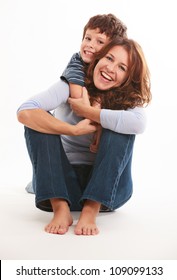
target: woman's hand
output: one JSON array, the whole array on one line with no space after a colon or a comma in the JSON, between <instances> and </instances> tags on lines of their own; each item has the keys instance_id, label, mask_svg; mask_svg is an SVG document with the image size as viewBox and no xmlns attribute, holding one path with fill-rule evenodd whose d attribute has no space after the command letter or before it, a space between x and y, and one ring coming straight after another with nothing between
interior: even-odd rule
<instances>
[{"instance_id":1,"label":"woman's hand","mask_svg":"<svg viewBox=\"0 0 177 280\"><path fill-rule=\"evenodd\" d=\"M74 134L72 135L76 136L80 135L89 134L95 132L97 130L97 126L95 124L91 124L93 123L88 119L85 119L81 121L80 122L73 126L73 130Z\"/></svg>"},{"instance_id":2,"label":"woman's hand","mask_svg":"<svg viewBox=\"0 0 177 280\"><path fill-rule=\"evenodd\" d=\"M86 89L84 87L83 89L83 93L82 98L74 99L76 98L69 98L68 101L70 105L72 110L73 110L75 114L79 116L93 121L93 122L100 123L100 120L101 108L97 107L99 106L94 107L90 105L89 97Z\"/></svg>"},{"instance_id":3,"label":"woman's hand","mask_svg":"<svg viewBox=\"0 0 177 280\"><path fill-rule=\"evenodd\" d=\"M83 88L83 93L81 98L69 98L68 101L71 107L71 108L75 113L77 115L81 117L84 117L85 112L87 111L88 107L90 107L90 103L88 93L86 89L87 88Z\"/></svg>"}]
</instances>

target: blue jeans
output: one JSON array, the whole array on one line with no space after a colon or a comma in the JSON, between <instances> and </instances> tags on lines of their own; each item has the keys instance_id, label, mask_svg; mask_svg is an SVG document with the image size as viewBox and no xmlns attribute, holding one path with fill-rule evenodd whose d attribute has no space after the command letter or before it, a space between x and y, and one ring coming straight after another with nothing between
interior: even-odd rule
<instances>
[{"instance_id":1,"label":"blue jeans","mask_svg":"<svg viewBox=\"0 0 177 280\"><path fill-rule=\"evenodd\" d=\"M33 186L35 194L36 207L45 211L52 211L50 200L52 198L62 198L66 200L70 206L71 211L79 211L82 209L84 200L88 199L99 202L105 207L111 211L118 208L128 201L132 194L132 182L131 167L134 141L135 139L135 135L122 134L116 133L110 130L103 129L98 152L93 166L86 166L82 165L76 166L71 165L68 160L62 145L60 135L54 135L41 133L25 127L25 135L28 152L30 157L33 169Z\"/></svg>"}]
</instances>

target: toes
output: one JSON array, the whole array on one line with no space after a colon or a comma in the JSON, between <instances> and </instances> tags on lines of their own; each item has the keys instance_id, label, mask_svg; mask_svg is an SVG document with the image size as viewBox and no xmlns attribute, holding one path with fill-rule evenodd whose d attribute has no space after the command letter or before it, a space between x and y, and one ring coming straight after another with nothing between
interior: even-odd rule
<instances>
[{"instance_id":1,"label":"toes","mask_svg":"<svg viewBox=\"0 0 177 280\"><path fill-rule=\"evenodd\" d=\"M53 225L50 224L45 227L45 231L48 233L55 234L64 234L68 231L68 227L67 226Z\"/></svg>"},{"instance_id":2,"label":"toes","mask_svg":"<svg viewBox=\"0 0 177 280\"><path fill-rule=\"evenodd\" d=\"M80 228L76 228L74 232L75 232L76 235L82 235L82 229Z\"/></svg>"},{"instance_id":3,"label":"toes","mask_svg":"<svg viewBox=\"0 0 177 280\"><path fill-rule=\"evenodd\" d=\"M45 231L49 233L56 234L57 232L57 227L55 225L51 225L49 224L45 229Z\"/></svg>"},{"instance_id":4,"label":"toes","mask_svg":"<svg viewBox=\"0 0 177 280\"><path fill-rule=\"evenodd\" d=\"M99 231L97 227L88 227L82 226L84 227L76 227L75 232L76 235L86 235L84 236L89 235L95 235L99 233Z\"/></svg>"},{"instance_id":5,"label":"toes","mask_svg":"<svg viewBox=\"0 0 177 280\"><path fill-rule=\"evenodd\" d=\"M61 225L58 229L58 234L64 234L68 231L68 227L62 226Z\"/></svg>"},{"instance_id":6,"label":"toes","mask_svg":"<svg viewBox=\"0 0 177 280\"><path fill-rule=\"evenodd\" d=\"M82 234L85 235L89 235L89 229L84 227L82 230Z\"/></svg>"},{"instance_id":7,"label":"toes","mask_svg":"<svg viewBox=\"0 0 177 280\"><path fill-rule=\"evenodd\" d=\"M92 228L92 235L97 235L99 232L98 228L94 228L93 230Z\"/></svg>"},{"instance_id":8,"label":"toes","mask_svg":"<svg viewBox=\"0 0 177 280\"><path fill-rule=\"evenodd\" d=\"M87 235L94 235L98 234L99 231L98 231L97 227L93 227L95 228L88 228L87 231Z\"/></svg>"},{"instance_id":9,"label":"toes","mask_svg":"<svg viewBox=\"0 0 177 280\"><path fill-rule=\"evenodd\" d=\"M45 229L46 232L50 233L51 227L50 223L49 225L46 226Z\"/></svg>"}]
</instances>

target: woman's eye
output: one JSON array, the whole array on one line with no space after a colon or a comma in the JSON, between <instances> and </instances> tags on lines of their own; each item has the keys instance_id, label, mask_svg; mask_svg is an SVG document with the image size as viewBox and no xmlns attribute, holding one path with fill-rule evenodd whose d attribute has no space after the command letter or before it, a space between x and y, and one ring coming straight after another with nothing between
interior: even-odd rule
<instances>
[{"instance_id":1,"label":"woman's eye","mask_svg":"<svg viewBox=\"0 0 177 280\"><path fill-rule=\"evenodd\" d=\"M106 56L107 60L112 61L113 60L112 57L108 56Z\"/></svg>"},{"instance_id":2,"label":"woman's eye","mask_svg":"<svg viewBox=\"0 0 177 280\"><path fill-rule=\"evenodd\" d=\"M119 66L120 69L125 72L126 70L124 66Z\"/></svg>"}]
</instances>

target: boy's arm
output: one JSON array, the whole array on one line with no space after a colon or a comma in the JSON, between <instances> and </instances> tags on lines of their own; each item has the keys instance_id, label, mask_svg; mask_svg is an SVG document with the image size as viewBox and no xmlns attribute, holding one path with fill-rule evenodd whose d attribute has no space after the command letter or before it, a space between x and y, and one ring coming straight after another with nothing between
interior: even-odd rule
<instances>
[{"instance_id":1,"label":"boy's arm","mask_svg":"<svg viewBox=\"0 0 177 280\"><path fill-rule=\"evenodd\" d=\"M69 89L71 98L81 98L82 96L83 91L83 87L77 84L69 83Z\"/></svg>"},{"instance_id":2,"label":"boy's arm","mask_svg":"<svg viewBox=\"0 0 177 280\"><path fill-rule=\"evenodd\" d=\"M146 117L145 108L141 107L136 107L132 109L124 110L119 110L101 109L92 107L86 102L88 102L87 91L86 93L84 89L83 92L83 96L81 99L75 100L71 98L67 99L70 104L73 111L78 115L96 122L101 124L102 127L116 132L118 133L129 134L139 134L144 132L146 125Z\"/></svg>"},{"instance_id":3,"label":"boy's arm","mask_svg":"<svg viewBox=\"0 0 177 280\"><path fill-rule=\"evenodd\" d=\"M82 89L85 84L84 82L85 76L84 70L83 67L83 63L80 56L80 53L75 53L72 57L68 64L66 68L63 72L60 78L69 84L70 97L75 98L81 98L82 96Z\"/></svg>"}]
</instances>

